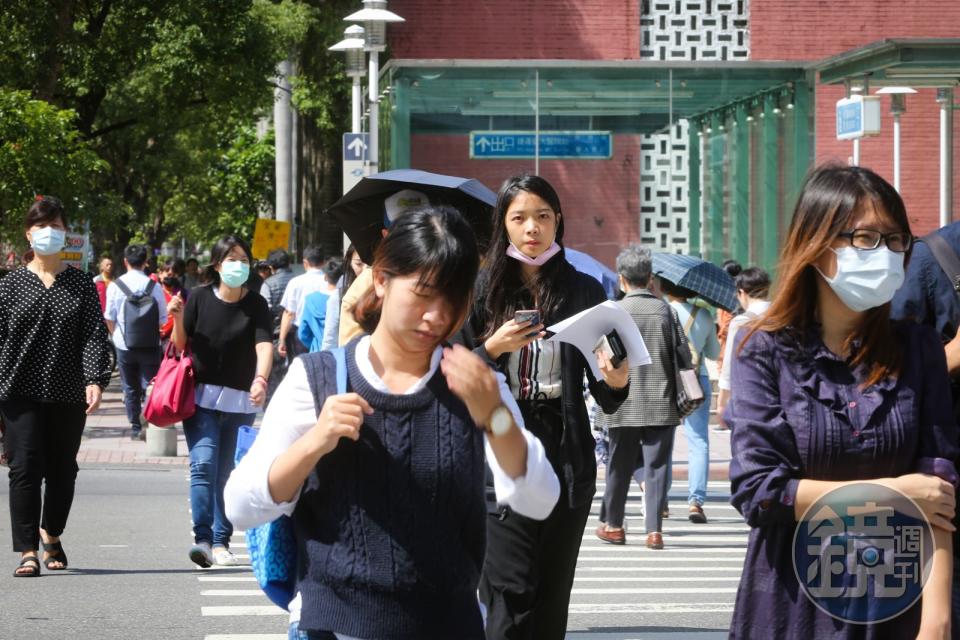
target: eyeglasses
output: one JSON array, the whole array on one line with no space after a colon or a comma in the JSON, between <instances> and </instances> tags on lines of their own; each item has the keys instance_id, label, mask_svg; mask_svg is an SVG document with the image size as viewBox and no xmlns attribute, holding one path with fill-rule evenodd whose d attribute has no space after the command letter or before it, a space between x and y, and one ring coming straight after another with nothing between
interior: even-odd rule
<instances>
[{"instance_id":1,"label":"eyeglasses","mask_svg":"<svg viewBox=\"0 0 960 640\"><path fill-rule=\"evenodd\" d=\"M896 253L904 253L910 249L914 241L914 237L906 232L881 233L875 230L863 229L839 233L838 237L847 238L855 249L870 250L878 248L882 240L888 249Z\"/></svg>"}]
</instances>

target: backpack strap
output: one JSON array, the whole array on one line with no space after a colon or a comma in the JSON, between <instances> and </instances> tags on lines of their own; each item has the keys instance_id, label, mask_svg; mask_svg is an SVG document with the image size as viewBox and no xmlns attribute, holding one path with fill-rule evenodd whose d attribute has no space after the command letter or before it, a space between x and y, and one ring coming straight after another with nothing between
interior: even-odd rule
<instances>
[{"instance_id":1,"label":"backpack strap","mask_svg":"<svg viewBox=\"0 0 960 640\"><path fill-rule=\"evenodd\" d=\"M336 380L337 394L344 394L347 390L347 372L345 350L342 346L330 349L336 361Z\"/></svg>"},{"instance_id":2,"label":"backpack strap","mask_svg":"<svg viewBox=\"0 0 960 640\"><path fill-rule=\"evenodd\" d=\"M947 276L956 293L960 294L960 258L947 241L935 231L921 239L930 248L931 252L941 268Z\"/></svg>"},{"instance_id":3,"label":"backpack strap","mask_svg":"<svg viewBox=\"0 0 960 640\"><path fill-rule=\"evenodd\" d=\"M144 296L149 296L153 293L152 292L155 287L156 283L154 280L150 279L144 291Z\"/></svg>"},{"instance_id":4,"label":"backpack strap","mask_svg":"<svg viewBox=\"0 0 960 640\"><path fill-rule=\"evenodd\" d=\"M688 340L688 346L694 359L694 369L697 373L699 375L702 362L699 351L693 343L690 333L695 322L696 317L701 308L696 305L692 305L693 308L689 318L684 327L684 332Z\"/></svg>"},{"instance_id":5,"label":"backpack strap","mask_svg":"<svg viewBox=\"0 0 960 640\"><path fill-rule=\"evenodd\" d=\"M116 278L114 282L124 295L124 296L129 298L134 295L132 291L120 278Z\"/></svg>"}]
</instances>

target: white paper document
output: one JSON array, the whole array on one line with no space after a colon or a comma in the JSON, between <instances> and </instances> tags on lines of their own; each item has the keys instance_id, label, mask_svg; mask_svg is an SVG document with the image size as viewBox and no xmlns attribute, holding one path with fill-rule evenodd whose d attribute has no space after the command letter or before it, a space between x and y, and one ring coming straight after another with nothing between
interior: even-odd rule
<instances>
[{"instance_id":1,"label":"white paper document","mask_svg":"<svg viewBox=\"0 0 960 640\"><path fill-rule=\"evenodd\" d=\"M634 321L628 312L613 301L606 301L581 312L547 328L553 335L548 340L567 342L579 349L590 366L594 376L600 381L601 375L593 349L600 337L616 329L627 351L627 362L630 367L644 366L652 362L642 337Z\"/></svg>"}]
</instances>

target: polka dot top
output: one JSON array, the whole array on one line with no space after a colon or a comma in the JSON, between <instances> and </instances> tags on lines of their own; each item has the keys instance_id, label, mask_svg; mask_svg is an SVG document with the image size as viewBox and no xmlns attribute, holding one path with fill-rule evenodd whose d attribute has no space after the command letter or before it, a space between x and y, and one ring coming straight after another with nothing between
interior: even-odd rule
<instances>
[{"instance_id":1,"label":"polka dot top","mask_svg":"<svg viewBox=\"0 0 960 640\"><path fill-rule=\"evenodd\" d=\"M102 319L98 294L92 279L80 270L70 266L56 276L49 290L37 275L24 266L0 279L0 400L16 397L45 402L86 403L85 387L91 383L106 387L110 380L111 369L110 348L106 327Z\"/></svg>"}]
</instances>

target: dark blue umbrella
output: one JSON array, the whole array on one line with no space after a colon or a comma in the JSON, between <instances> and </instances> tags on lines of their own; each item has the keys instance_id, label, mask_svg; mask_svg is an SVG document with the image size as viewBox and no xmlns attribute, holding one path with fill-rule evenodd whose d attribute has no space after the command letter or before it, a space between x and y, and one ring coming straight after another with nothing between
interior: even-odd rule
<instances>
[{"instance_id":1,"label":"dark blue umbrella","mask_svg":"<svg viewBox=\"0 0 960 640\"><path fill-rule=\"evenodd\" d=\"M653 275L690 290L714 306L720 307L732 312L737 308L736 289L733 278L723 269L707 261L691 256L667 253L654 253L652 263Z\"/></svg>"},{"instance_id":2,"label":"dark blue umbrella","mask_svg":"<svg viewBox=\"0 0 960 640\"><path fill-rule=\"evenodd\" d=\"M373 252L382 236L381 232L384 227L384 200L401 190L412 189L424 193L433 205L442 204L452 206L462 213L475 231L481 250L485 249L492 231L492 209L496 201L496 194L477 180L410 169L399 169L379 173L365 177L328 210L354 245L361 259L368 264L372 263Z\"/></svg>"},{"instance_id":3,"label":"dark blue umbrella","mask_svg":"<svg viewBox=\"0 0 960 640\"><path fill-rule=\"evenodd\" d=\"M619 287L619 281L617 273L587 253L565 247L564 251L567 261L578 271L594 278L603 286L608 298L613 299L617 294Z\"/></svg>"}]
</instances>

